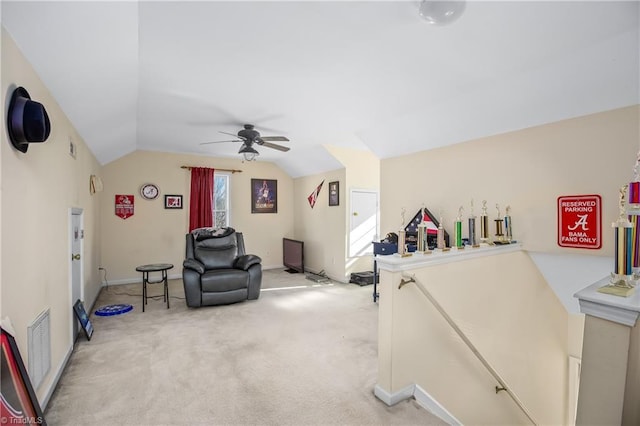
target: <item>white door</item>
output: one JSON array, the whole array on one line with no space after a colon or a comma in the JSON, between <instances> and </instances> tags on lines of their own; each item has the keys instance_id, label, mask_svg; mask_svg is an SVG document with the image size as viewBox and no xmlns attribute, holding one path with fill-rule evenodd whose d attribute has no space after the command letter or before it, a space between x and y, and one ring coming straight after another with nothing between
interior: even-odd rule
<instances>
[{"instance_id":1,"label":"white door","mask_svg":"<svg viewBox=\"0 0 640 426\"><path fill-rule=\"evenodd\" d=\"M373 251L373 241L378 237L378 193L375 191L353 189L350 194L350 217L349 250L349 257L372 255Z\"/></svg>"},{"instance_id":2,"label":"white door","mask_svg":"<svg viewBox=\"0 0 640 426\"><path fill-rule=\"evenodd\" d=\"M70 255L71 283L71 307L78 299L82 300L82 240L83 236L82 221L82 209L71 209L70 243L71 251ZM72 328L72 345L78 334L78 322L71 308Z\"/></svg>"}]
</instances>

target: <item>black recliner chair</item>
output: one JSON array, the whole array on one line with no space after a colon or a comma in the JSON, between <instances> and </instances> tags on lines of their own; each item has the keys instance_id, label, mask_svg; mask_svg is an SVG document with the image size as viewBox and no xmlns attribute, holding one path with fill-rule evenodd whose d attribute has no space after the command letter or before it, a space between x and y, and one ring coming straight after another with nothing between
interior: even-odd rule
<instances>
[{"instance_id":1,"label":"black recliner chair","mask_svg":"<svg viewBox=\"0 0 640 426\"><path fill-rule=\"evenodd\" d=\"M245 300L259 299L262 275L261 258L255 255L245 254L243 235L232 228L199 228L186 235L186 258L183 264L183 281L187 306L194 307L235 303Z\"/></svg>"}]
</instances>

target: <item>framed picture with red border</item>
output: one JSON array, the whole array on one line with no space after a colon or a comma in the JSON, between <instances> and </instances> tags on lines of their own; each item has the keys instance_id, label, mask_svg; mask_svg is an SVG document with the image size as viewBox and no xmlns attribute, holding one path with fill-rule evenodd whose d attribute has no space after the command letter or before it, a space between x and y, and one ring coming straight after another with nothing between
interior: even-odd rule
<instances>
[{"instance_id":1,"label":"framed picture with red border","mask_svg":"<svg viewBox=\"0 0 640 426\"><path fill-rule=\"evenodd\" d=\"M0 378L1 383L0 402L0 414L3 424L16 424L43 425L47 424L26 370L14 337L3 328L0 328L1 350L0 361L1 365Z\"/></svg>"}]
</instances>

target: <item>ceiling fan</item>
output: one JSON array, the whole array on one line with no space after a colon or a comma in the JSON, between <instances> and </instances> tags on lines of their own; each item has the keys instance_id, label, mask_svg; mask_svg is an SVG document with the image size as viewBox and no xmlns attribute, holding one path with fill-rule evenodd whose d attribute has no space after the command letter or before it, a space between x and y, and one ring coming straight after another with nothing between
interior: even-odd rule
<instances>
[{"instance_id":1,"label":"ceiling fan","mask_svg":"<svg viewBox=\"0 0 640 426\"><path fill-rule=\"evenodd\" d=\"M231 133L220 131L220 133L238 137L239 139L228 140L208 142L201 143L200 145L203 145L217 143L238 142L242 142L242 145L238 153L243 154L244 159L247 161L255 160L255 157L260 154L253 146L254 143L258 145L263 146L285 152L289 151L290 148L270 142L287 142L290 140L283 136L261 136L259 132L254 129L254 125L250 124L244 124L244 128L237 133L237 135Z\"/></svg>"}]
</instances>

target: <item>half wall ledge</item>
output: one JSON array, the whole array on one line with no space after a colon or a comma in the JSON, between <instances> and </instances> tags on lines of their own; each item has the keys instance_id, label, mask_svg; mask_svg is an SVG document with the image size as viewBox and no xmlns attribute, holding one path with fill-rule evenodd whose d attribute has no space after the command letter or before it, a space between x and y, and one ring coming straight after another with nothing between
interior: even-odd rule
<instances>
[{"instance_id":1,"label":"half wall ledge","mask_svg":"<svg viewBox=\"0 0 640 426\"><path fill-rule=\"evenodd\" d=\"M637 403L640 392L640 364L638 360L640 352L640 329L637 325L640 314L640 292L624 297L600 293L598 289L608 284L610 278L606 277L575 293L574 297L578 298L581 313L585 314L585 321L576 425L597 424L608 424L635 425L640 424L640 409Z\"/></svg>"},{"instance_id":2,"label":"half wall ledge","mask_svg":"<svg viewBox=\"0 0 640 426\"><path fill-rule=\"evenodd\" d=\"M397 254L387 255L377 255L376 258L380 269L382 269L393 272L405 271L435 265L488 256L520 251L522 250L522 243L513 243L513 244L497 246L483 246L476 248L468 248L460 250L453 248L445 252L437 250L433 250L428 254L424 254L413 252L411 256L403 257Z\"/></svg>"},{"instance_id":3,"label":"half wall ledge","mask_svg":"<svg viewBox=\"0 0 640 426\"><path fill-rule=\"evenodd\" d=\"M573 295L579 300L581 314L582 313L631 327L635 326L640 315L640 291L629 297L622 297L601 293L596 290L604 286L609 282L609 277L605 277Z\"/></svg>"}]
</instances>

